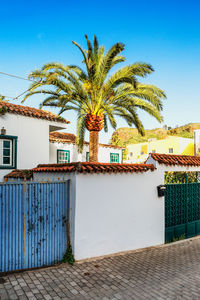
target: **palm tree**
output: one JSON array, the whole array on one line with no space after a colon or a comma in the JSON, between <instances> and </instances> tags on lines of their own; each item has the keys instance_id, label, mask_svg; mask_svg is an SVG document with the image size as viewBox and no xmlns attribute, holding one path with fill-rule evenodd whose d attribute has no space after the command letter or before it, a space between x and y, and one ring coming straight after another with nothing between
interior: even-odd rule
<instances>
[{"instance_id":1,"label":"palm tree","mask_svg":"<svg viewBox=\"0 0 200 300\"><path fill-rule=\"evenodd\" d=\"M105 53L104 46L99 46L96 36L94 36L93 45L85 34L87 44L87 50L85 50L77 43L73 42L82 53L85 70L78 66L72 65L65 66L59 63L49 63L44 65L41 70L36 70L28 76L35 81L31 86L23 101L29 97L36 94L41 94L46 95L46 99L41 103L41 107L46 106L60 107L59 115L68 110L73 110L77 112L77 143L79 152L82 152L84 141L85 130L87 129L90 133L89 154L89 162L98 162L98 153L99 133L103 128L107 133L108 129L108 121L115 130L117 125L116 117L121 117L126 120L129 126L135 125L141 135L144 135L144 129L141 121L138 116L138 109L142 109L161 122L162 99L166 98L165 94L162 90L155 86L138 82L138 77L144 77L154 71L150 64L137 62L130 65L124 66L111 74L112 68L118 64L125 61L125 57L120 54L124 49L124 44L120 43L116 43Z\"/></svg>"},{"instance_id":2,"label":"palm tree","mask_svg":"<svg viewBox=\"0 0 200 300\"><path fill-rule=\"evenodd\" d=\"M7 111L7 110L5 105L1 105L0 110L0 116L5 115ZM0 94L0 102L4 103L3 102L3 101L6 102L8 102L8 100L5 100L5 96L4 96Z\"/></svg>"}]
</instances>

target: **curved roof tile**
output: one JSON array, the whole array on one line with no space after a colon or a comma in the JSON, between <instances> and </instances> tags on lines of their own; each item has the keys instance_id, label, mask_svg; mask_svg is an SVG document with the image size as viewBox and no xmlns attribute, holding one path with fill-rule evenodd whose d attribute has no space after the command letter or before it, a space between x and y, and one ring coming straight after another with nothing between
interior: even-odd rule
<instances>
[{"instance_id":1,"label":"curved roof tile","mask_svg":"<svg viewBox=\"0 0 200 300\"><path fill-rule=\"evenodd\" d=\"M71 162L73 163L57 164L41 164L37 166L38 167L32 169L33 172L68 172L89 173L130 173L145 172L150 170L154 172L155 168L152 164L128 164L106 163L102 163L80 162Z\"/></svg>"},{"instance_id":2,"label":"curved roof tile","mask_svg":"<svg viewBox=\"0 0 200 300\"><path fill-rule=\"evenodd\" d=\"M162 154L155 153L151 153L151 157L160 164L171 165L189 166L200 166L200 156L194 156L180 155Z\"/></svg>"},{"instance_id":3,"label":"curved roof tile","mask_svg":"<svg viewBox=\"0 0 200 300\"><path fill-rule=\"evenodd\" d=\"M25 116L30 117L41 119L45 119L45 120L58 122L62 123L66 123L66 124L70 123L70 122L59 116L53 113L40 109L38 109L26 106L20 105L15 104L3 101L0 101L0 108L5 108L6 112L9 113L17 114Z\"/></svg>"},{"instance_id":4,"label":"curved roof tile","mask_svg":"<svg viewBox=\"0 0 200 300\"><path fill-rule=\"evenodd\" d=\"M49 138L50 142L65 143L71 143L75 144L76 142L76 136L74 134L65 132L51 132L49 136ZM125 148L117 145L105 144L100 144L102 143L98 144L103 147L112 148L120 149L124 149ZM89 142L84 142L85 145L89 145Z\"/></svg>"}]
</instances>

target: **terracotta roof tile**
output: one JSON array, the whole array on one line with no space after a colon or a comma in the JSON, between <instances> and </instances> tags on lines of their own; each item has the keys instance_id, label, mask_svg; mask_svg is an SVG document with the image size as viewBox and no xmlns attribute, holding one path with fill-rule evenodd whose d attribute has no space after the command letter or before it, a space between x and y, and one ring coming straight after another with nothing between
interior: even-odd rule
<instances>
[{"instance_id":1,"label":"terracotta roof tile","mask_svg":"<svg viewBox=\"0 0 200 300\"><path fill-rule=\"evenodd\" d=\"M49 136L49 138L50 142L65 143L71 143L75 144L76 140L76 136L74 134L63 132L51 132ZM110 148L124 149L125 148L120 146L108 144L99 144L100 146ZM89 145L89 142L84 142L85 145Z\"/></svg>"},{"instance_id":2,"label":"terracotta roof tile","mask_svg":"<svg viewBox=\"0 0 200 300\"><path fill-rule=\"evenodd\" d=\"M151 164L129 164L101 163L79 162L74 162L76 163L55 164L41 164L36 167L37 168L32 169L33 172L70 172L89 173L124 173L145 172L149 170L154 171L155 167Z\"/></svg>"},{"instance_id":3,"label":"terracotta roof tile","mask_svg":"<svg viewBox=\"0 0 200 300\"><path fill-rule=\"evenodd\" d=\"M49 136L49 140L52 142L65 143L75 143L76 141L76 137L75 135L71 133L61 132L51 132Z\"/></svg>"},{"instance_id":4,"label":"terracotta roof tile","mask_svg":"<svg viewBox=\"0 0 200 300\"><path fill-rule=\"evenodd\" d=\"M6 107L5 108L8 113L10 113L17 114L30 117L48 120L48 121L52 121L64 123L70 123L70 122L59 116L50 112L42 110L43 109L38 109L26 106L20 105L15 104L3 101L0 101L0 108Z\"/></svg>"},{"instance_id":5,"label":"terracotta roof tile","mask_svg":"<svg viewBox=\"0 0 200 300\"><path fill-rule=\"evenodd\" d=\"M155 153L151 153L151 157L160 164L171 165L191 166L200 166L200 156L194 156L180 155L162 154Z\"/></svg>"},{"instance_id":6,"label":"terracotta roof tile","mask_svg":"<svg viewBox=\"0 0 200 300\"><path fill-rule=\"evenodd\" d=\"M29 180L33 177L33 173L32 170L21 170L15 169L17 170L14 170L10 173L5 175L4 177L5 179L8 178L20 178L24 179Z\"/></svg>"}]
</instances>

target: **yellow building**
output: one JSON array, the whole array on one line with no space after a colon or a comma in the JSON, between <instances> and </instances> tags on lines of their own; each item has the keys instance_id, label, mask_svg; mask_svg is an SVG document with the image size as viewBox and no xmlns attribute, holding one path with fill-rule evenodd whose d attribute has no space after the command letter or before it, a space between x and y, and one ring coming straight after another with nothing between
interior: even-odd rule
<instances>
[{"instance_id":1,"label":"yellow building","mask_svg":"<svg viewBox=\"0 0 200 300\"><path fill-rule=\"evenodd\" d=\"M193 139L185 138L174 136L168 136L167 138L159 140L155 139L149 139L148 142L141 143L135 144L131 144L127 145L127 153L126 162L129 163L141 163L145 161L148 157L149 153L175 154L190 155L194 155L194 141Z\"/></svg>"}]
</instances>

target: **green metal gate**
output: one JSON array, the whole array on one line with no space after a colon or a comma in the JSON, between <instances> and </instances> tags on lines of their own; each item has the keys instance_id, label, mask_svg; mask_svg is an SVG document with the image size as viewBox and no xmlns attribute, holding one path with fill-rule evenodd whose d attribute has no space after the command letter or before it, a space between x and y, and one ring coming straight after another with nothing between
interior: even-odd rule
<instances>
[{"instance_id":1,"label":"green metal gate","mask_svg":"<svg viewBox=\"0 0 200 300\"><path fill-rule=\"evenodd\" d=\"M166 185L165 200L165 241L170 242L175 239L184 238L189 238L200 234L200 183L187 183L185 184L170 184Z\"/></svg>"}]
</instances>

